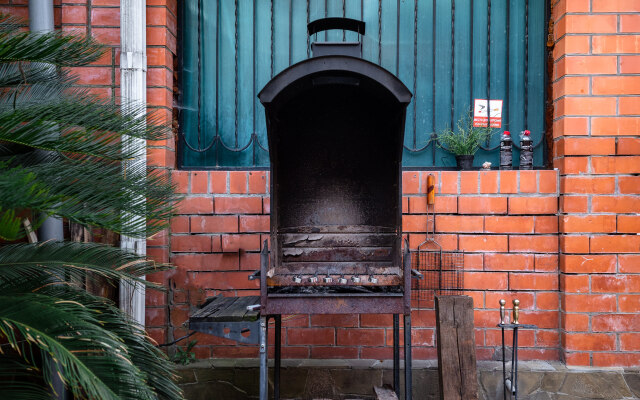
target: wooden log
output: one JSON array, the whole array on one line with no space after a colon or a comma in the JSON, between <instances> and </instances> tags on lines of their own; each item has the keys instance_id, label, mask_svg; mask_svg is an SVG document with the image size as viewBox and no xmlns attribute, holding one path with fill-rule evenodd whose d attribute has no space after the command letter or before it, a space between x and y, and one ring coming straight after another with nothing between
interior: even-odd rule
<instances>
[{"instance_id":1,"label":"wooden log","mask_svg":"<svg viewBox=\"0 0 640 400\"><path fill-rule=\"evenodd\" d=\"M439 377L441 400L478 400L474 325L473 318L473 299L468 296L435 296L437 348L439 367Z\"/></svg>"}]
</instances>

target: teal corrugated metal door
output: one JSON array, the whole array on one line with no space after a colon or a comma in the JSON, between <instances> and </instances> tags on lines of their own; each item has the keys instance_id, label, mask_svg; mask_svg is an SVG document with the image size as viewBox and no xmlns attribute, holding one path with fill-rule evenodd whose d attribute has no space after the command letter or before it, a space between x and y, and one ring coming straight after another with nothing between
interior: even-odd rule
<instances>
[{"instance_id":1,"label":"teal corrugated metal door","mask_svg":"<svg viewBox=\"0 0 640 400\"><path fill-rule=\"evenodd\" d=\"M434 145L434 133L451 126L470 109L474 98L503 99L503 126L486 146L476 154L476 166L487 160L497 166L499 134L506 128L514 133L530 129L535 143L534 166L544 164L543 155L545 84L545 0L222 0L184 0L182 6L180 49L182 54L181 132L180 161L183 168L238 167L266 167L269 163L264 111L255 94L274 76L288 66L310 57L306 25L309 21L328 16L344 16L366 21L366 35L362 38L364 58L380 65L398 76L415 95L407 111L403 165L407 167L450 167L456 165L453 155ZM357 33L337 31L322 32L314 41L357 41Z\"/></svg>"}]
</instances>

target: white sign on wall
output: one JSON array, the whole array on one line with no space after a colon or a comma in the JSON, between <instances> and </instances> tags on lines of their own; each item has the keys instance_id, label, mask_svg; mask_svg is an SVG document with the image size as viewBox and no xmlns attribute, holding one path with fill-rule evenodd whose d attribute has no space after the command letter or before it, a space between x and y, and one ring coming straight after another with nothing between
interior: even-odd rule
<instances>
[{"instance_id":1,"label":"white sign on wall","mask_svg":"<svg viewBox=\"0 0 640 400\"><path fill-rule=\"evenodd\" d=\"M473 127L487 127L490 121L491 128L501 128L502 118L502 111L503 101L499 100L475 99L474 102L474 114Z\"/></svg>"}]
</instances>

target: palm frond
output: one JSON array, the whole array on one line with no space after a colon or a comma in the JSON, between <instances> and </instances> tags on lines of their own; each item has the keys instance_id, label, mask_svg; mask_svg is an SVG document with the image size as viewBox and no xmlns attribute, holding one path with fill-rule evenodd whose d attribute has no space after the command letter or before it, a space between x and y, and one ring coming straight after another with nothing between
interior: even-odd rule
<instances>
[{"instance_id":1,"label":"palm frond","mask_svg":"<svg viewBox=\"0 0 640 400\"><path fill-rule=\"evenodd\" d=\"M54 368L72 394L77 397L85 396L91 399L120 399L121 397L147 399L153 399L155 394L145 385L140 385L144 380L143 374L131 361L126 347L118 336L102 326L97 313L78 302L32 293L24 293L20 296L0 296L0 331L14 350L20 353L26 363L33 365L42 365L42 369ZM52 370L42 374L45 381L50 385Z\"/></svg>"},{"instance_id":2,"label":"palm frond","mask_svg":"<svg viewBox=\"0 0 640 400\"><path fill-rule=\"evenodd\" d=\"M38 33L15 30L7 30L3 28L0 32L0 62L26 61L47 63L59 66L74 66L85 65L98 59L102 53L104 46L95 41L90 35L82 36L60 32ZM15 26L20 21L5 14L0 14L0 25Z\"/></svg>"},{"instance_id":3,"label":"palm frond","mask_svg":"<svg viewBox=\"0 0 640 400\"><path fill-rule=\"evenodd\" d=\"M34 244L22 243L0 246L0 293L19 293L32 290L36 287L56 283L76 282L84 280L86 272L91 272L98 276L116 280L121 279L130 279L141 283L153 288L162 289L162 287L137 277L161 271L171 268L165 264L158 264L141 256L110 246L94 243L64 242L48 241Z\"/></svg>"}]
</instances>

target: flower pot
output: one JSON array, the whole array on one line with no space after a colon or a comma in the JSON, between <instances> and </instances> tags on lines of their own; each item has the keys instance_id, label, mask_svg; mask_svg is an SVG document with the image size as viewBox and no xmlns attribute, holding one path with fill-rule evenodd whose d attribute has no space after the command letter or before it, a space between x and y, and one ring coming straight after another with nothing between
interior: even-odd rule
<instances>
[{"instance_id":1,"label":"flower pot","mask_svg":"<svg viewBox=\"0 0 640 400\"><path fill-rule=\"evenodd\" d=\"M474 155L457 155L455 156L456 160L458 169L464 170L468 170L472 169L473 162L474 158Z\"/></svg>"}]
</instances>

